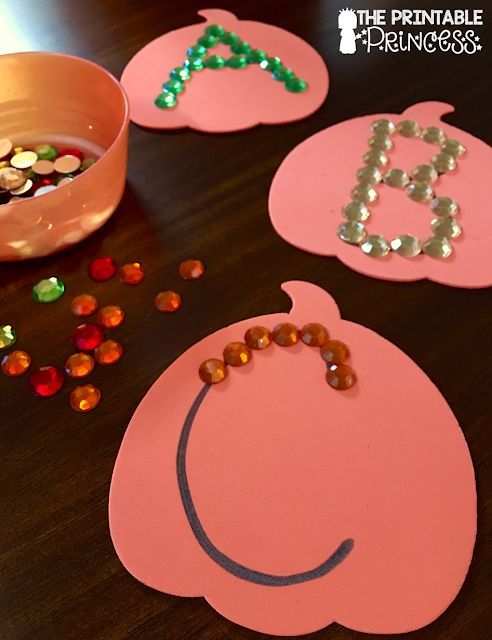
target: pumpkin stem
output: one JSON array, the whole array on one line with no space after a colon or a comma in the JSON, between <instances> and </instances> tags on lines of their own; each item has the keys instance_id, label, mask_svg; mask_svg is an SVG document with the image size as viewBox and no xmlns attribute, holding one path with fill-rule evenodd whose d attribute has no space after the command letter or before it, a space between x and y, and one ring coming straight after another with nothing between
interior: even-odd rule
<instances>
[{"instance_id":1,"label":"pumpkin stem","mask_svg":"<svg viewBox=\"0 0 492 640\"><path fill-rule=\"evenodd\" d=\"M447 103L434 101L428 101L415 104L406 109L402 114L408 118L416 121L420 126L429 126L437 120L441 120L442 116L454 112L455 110L454 106Z\"/></svg>"},{"instance_id":2,"label":"pumpkin stem","mask_svg":"<svg viewBox=\"0 0 492 640\"><path fill-rule=\"evenodd\" d=\"M281 284L281 289L288 295L292 302L292 306L289 315L305 318L306 322L315 320L318 322L325 322L327 323L340 320L340 311L334 299L323 289L311 283L303 281L288 281Z\"/></svg>"}]
</instances>

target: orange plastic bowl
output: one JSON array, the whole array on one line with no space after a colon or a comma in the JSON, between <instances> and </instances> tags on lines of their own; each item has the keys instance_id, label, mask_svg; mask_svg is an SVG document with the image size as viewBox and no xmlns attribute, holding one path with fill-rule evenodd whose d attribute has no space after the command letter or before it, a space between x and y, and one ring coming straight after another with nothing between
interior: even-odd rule
<instances>
[{"instance_id":1,"label":"orange plastic bowl","mask_svg":"<svg viewBox=\"0 0 492 640\"><path fill-rule=\"evenodd\" d=\"M0 56L0 138L8 138L19 146L47 143L59 146L80 148L86 156L99 156L95 164L78 176L70 183L38 197L33 197L0 206L0 261L17 260L47 255L78 242L100 227L112 214L121 200L126 180L129 116L128 102L122 87L112 75L96 64L80 58L56 53L28 52Z\"/></svg>"}]
</instances>

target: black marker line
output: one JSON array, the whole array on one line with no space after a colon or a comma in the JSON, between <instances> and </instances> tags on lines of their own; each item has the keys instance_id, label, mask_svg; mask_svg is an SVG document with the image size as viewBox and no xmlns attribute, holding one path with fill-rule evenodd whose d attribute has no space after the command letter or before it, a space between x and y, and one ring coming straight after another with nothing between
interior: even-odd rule
<instances>
[{"instance_id":1,"label":"black marker line","mask_svg":"<svg viewBox=\"0 0 492 640\"><path fill-rule=\"evenodd\" d=\"M220 551L211 541L207 535L200 521L193 502L189 485L186 468L186 455L191 430L194 420L203 401L211 386L205 384L195 399L186 417L180 437L177 454L177 478L183 506L190 526L198 542L207 555L221 567L235 576L253 583L268 586L284 586L302 583L322 577L332 570L345 559L354 546L354 542L351 538L344 540L330 557L317 567L304 572L282 576L270 574L254 570L238 563Z\"/></svg>"}]
</instances>

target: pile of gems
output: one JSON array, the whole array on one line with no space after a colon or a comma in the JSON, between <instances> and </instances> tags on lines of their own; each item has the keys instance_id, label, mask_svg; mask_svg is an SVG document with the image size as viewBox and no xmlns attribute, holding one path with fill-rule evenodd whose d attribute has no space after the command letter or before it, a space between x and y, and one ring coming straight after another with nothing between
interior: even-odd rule
<instances>
[{"instance_id":1,"label":"pile of gems","mask_svg":"<svg viewBox=\"0 0 492 640\"><path fill-rule=\"evenodd\" d=\"M207 384L216 384L221 382L228 376L228 366L239 367L246 365L252 358L252 350L263 350L269 347L273 342L283 347L291 347L300 340L306 345L319 348L321 357L327 365L326 380L331 387L338 390L345 390L350 388L356 383L356 374L346 362L350 355L348 347L342 341L329 339L328 331L324 326L318 323L308 323L299 330L293 323L285 322L275 326L271 332L263 326L255 326L247 330L244 337L244 342L230 342L223 351L223 360L212 358L204 361L199 368L199 377Z\"/></svg>"},{"instance_id":2,"label":"pile of gems","mask_svg":"<svg viewBox=\"0 0 492 640\"><path fill-rule=\"evenodd\" d=\"M96 160L92 158L84 158L84 154L78 149L64 149L60 151L50 144L39 144L32 149L16 146L10 139L0 139L0 204L10 203L32 196L40 196L59 187L69 183L78 175L94 164Z\"/></svg>"},{"instance_id":3,"label":"pile of gems","mask_svg":"<svg viewBox=\"0 0 492 640\"><path fill-rule=\"evenodd\" d=\"M64 369L50 365L40 367L29 375L29 384L36 396L48 397L57 393L62 387L66 376L72 379L86 378L93 370L96 363L100 365L112 365L119 361L123 354L123 347L117 340L105 339L105 330L112 330L120 326L126 317L121 305L110 304L100 308L98 298L91 294L85 293L73 297L70 308L74 316L81 318L88 318L97 313L94 322L84 322L76 327L71 337L71 342L76 351L69 356L65 363ZM120 281L125 285L134 286L140 283L144 277L144 270L139 262L125 264L119 270L115 261L109 257L100 257L92 260L88 267L88 275L94 282L106 282L118 273ZM70 394L70 406L77 411L85 413L95 408L101 400L101 391L91 383L74 387ZM53 275L36 283L32 288L33 299L37 302L45 304L55 302L63 296L65 289L63 282ZM31 364L31 356L26 351L16 350L4 355L0 364L2 372L8 377L18 377L27 372ZM167 314L176 312L182 305L181 296L176 291L166 290L157 294L153 303L157 310ZM189 280L197 280L205 274L205 267L199 259L181 261L178 271L182 279ZM10 349L17 341L17 335L12 325L0 325L0 351Z\"/></svg>"},{"instance_id":4,"label":"pile of gems","mask_svg":"<svg viewBox=\"0 0 492 640\"><path fill-rule=\"evenodd\" d=\"M457 165L457 158L463 155L466 149L459 141L447 138L443 130L437 127L428 127L423 129L415 122L411 120L402 121L396 125L388 119L380 119L372 123L371 128L373 134L368 141L369 149L363 157L364 167L358 170L356 174L358 183L351 191L352 201L343 207L342 214L346 221L339 225L337 232L338 237L349 244L358 245L365 254L374 257L385 257L391 250L400 256L411 258L423 253L433 258L440 259L448 258L454 252L451 240L459 237L463 229L454 217L459 213L459 205L452 198L444 196L435 196L433 185L440 175L454 170ZM376 186L380 181L393 188L404 189L407 196L416 202L428 204L435 217L431 220L432 236L421 243L417 237L407 234L399 235L389 242L381 235L367 235L365 223L371 215L367 205L379 198ZM398 168L387 169L389 159L387 153L394 146L391 137L396 133L407 138L419 138L428 143L437 145L440 151L432 157L429 164L418 165L409 174Z\"/></svg>"},{"instance_id":5,"label":"pile of gems","mask_svg":"<svg viewBox=\"0 0 492 640\"><path fill-rule=\"evenodd\" d=\"M237 35L224 29L221 25L210 25L205 28L204 36L199 37L196 44L188 48L183 66L174 68L170 73L170 79L164 82L162 86L162 91L155 100L156 106L162 109L176 108L178 101L177 96L185 90L185 82L190 80L193 72L208 69L217 70L226 67L234 69L242 69L252 64L258 64L261 69L271 72L273 79L284 83L285 87L289 92L296 93L304 92L308 86L306 82L300 78L290 69L284 66L280 58L269 56L264 50L254 49ZM208 55L210 49L220 44L228 45L233 55L228 58L218 55Z\"/></svg>"}]
</instances>

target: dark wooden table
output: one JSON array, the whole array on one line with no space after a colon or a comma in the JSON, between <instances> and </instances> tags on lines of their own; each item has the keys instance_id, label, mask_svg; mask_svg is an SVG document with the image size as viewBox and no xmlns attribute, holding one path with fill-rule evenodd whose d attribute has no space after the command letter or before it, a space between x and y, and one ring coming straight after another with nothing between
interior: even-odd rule
<instances>
[{"instance_id":1,"label":"dark wooden table","mask_svg":"<svg viewBox=\"0 0 492 640\"><path fill-rule=\"evenodd\" d=\"M490 290L459 290L427 282L398 284L362 277L335 260L305 254L284 243L271 228L267 212L268 187L281 160L293 146L320 129L344 119L375 112L397 112L417 101L435 99L454 103L456 111L447 121L491 142L490 96L486 81L491 72L484 26L481 31L484 50L476 55L377 54L338 55L337 13L344 3L324 1L283 2L241 1L212 3L234 10L240 17L272 23L299 34L319 50L328 63L332 82L328 101L309 119L284 126L261 126L251 131L214 136L188 130L159 134L131 126L128 183L122 203L110 221L87 241L57 256L0 267L0 318L14 323L22 339L18 345L33 354L33 365L62 364L71 351L68 337L77 320L69 312L70 298L77 293L95 291L107 301L122 303L129 318L115 333L125 345L126 355L116 367L96 370L90 379L101 388L105 398L95 413L79 415L68 406L69 385L50 399L37 399L28 391L26 378L10 379L0 375L1 464L0 471L1 511L0 556L2 589L0 623L2 640L192 639L264 638L223 619L202 600L171 597L145 587L126 572L113 551L108 529L107 502L112 469L128 420L149 387L169 364L198 339L223 326L243 318L288 309L288 300L278 287L284 280L301 279L320 284L337 299L344 317L372 328L407 352L437 384L459 420L471 450L477 477L479 513L478 541L469 575L455 602L435 623L407 638L467 640L490 637L490 587L491 481L490 326L492 303ZM119 76L130 57L148 41L165 32L192 23L201 4L195 1L129 0L2 0L0 7L0 52L31 49L56 50L90 58ZM133 289L115 280L98 287L87 278L86 267L91 257L108 254L121 263L141 259L147 272L144 282ZM38 279L55 274L64 280L68 292L58 304L42 306L31 302L31 287ZM157 290L176 287L182 292L186 306L171 318L154 312L152 301ZM177 264L186 257L201 257L209 269L201 283L185 283L177 277ZM308 638L356 638L362 635L334 625ZM460 6L435 2L434 7ZM392 5L378 1L378 9Z\"/></svg>"}]
</instances>

